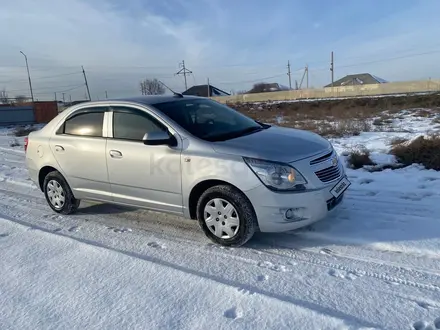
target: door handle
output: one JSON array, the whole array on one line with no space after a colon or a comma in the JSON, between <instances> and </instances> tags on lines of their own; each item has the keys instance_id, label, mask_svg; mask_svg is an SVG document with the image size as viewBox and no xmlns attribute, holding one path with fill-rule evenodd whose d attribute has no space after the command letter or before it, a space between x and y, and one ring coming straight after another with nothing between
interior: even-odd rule
<instances>
[{"instance_id":1,"label":"door handle","mask_svg":"<svg viewBox=\"0 0 440 330\"><path fill-rule=\"evenodd\" d=\"M60 152L64 151L64 147L60 145L55 145L55 150L56 152Z\"/></svg>"},{"instance_id":2,"label":"door handle","mask_svg":"<svg viewBox=\"0 0 440 330\"><path fill-rule=\"evenodd\" d=\"M110 150L110 152L109 153L112 158L122 158L122 153L120 151L116 150Z\"/></svg>"}]
</instances>

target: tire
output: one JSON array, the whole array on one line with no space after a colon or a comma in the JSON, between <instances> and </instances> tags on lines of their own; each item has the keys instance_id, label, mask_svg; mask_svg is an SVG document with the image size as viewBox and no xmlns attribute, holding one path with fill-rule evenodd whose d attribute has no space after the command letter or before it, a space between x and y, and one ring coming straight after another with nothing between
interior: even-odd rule
<instances>
[{"instance_id":1,"label":"tire","mask_svg":"<svg viewBox=\"0 0 440 330\"><path fill-rule=\"evenodd\" d=\"M219 185L207 189L200 197L197 204L197 218L200 226L208 238L215 243L225 246L238 247L244 244L252 238L258 227L256 215L252 205L243 193L231 186L227 185ZM217 207L219 200L222 204L219 212L226 211L221 214L213 211L220 209ZM234 209L231 214L230 207L224 203L229 203ZM224 232L220 236L221 227L228 231ZM212 214L206 213L205 208L208 208ZM213 231L217 230L219 228L216 235ZM209 219L205 222L205 216ZM238 228L234 226L238 222Z\"/></svg>"},{"instance_id":2,"label":"tire","mask_svg":"<svg viewBox=\"0 0 440 330\"><path fill-rule=\"evenodd\" d=\"M63 176L57 171L52 171L46 175L43 184L43 188L46 200L52 210L58 213L66 215L74 213L78 208L80 204L80 200L77 200L74 196L67 182ZM53 196L54 188L56 192L55 195L59 196L58 203L53 200L50 196Z\"/></svg>"}]
</instances>

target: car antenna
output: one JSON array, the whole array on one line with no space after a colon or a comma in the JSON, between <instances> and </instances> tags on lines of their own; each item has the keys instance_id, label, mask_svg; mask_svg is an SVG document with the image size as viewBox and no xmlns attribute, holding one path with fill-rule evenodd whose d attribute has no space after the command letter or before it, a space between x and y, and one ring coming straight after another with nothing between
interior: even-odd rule
<instances>
[{"instance_id":1,"label":"car antenna","mask_svg":"<svg viewBox=\"0 0 440 330\"><path fill-rule=\"evenodd\" d=\"M161 81L159 80L160 83L169 90L176 96L181 97L182 97L184 96L180 93L178 93L174 91L166 85Z\"/></svg>"}]
</instances>

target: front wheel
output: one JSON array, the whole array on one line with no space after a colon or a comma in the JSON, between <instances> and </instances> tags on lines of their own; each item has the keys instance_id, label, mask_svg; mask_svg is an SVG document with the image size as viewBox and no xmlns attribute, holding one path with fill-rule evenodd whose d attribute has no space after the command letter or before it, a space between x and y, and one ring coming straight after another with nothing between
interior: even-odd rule
<instances>
[{"instance_id":1,"label":"front wheel","mask_svg":"<svg viewBox=\"0 0 440 330\"><path fill-rule=\"evenodd\" d=\"M199 224L206 236L216 243L221 245L238 247L244 244L251 239L255 232L257 227L257 221L255 212L249 200L238 190L232 186L224 185L219 185L208 189L200 196L197 206L197 217Z\"/></svg>"},{"instance_id":2,"label":"front wheel","mask_svg":"<svg viewBox=\"0 0 440 330\"><path fill-rule=\"evenodd\" d=\"M55 212L67 215L75 212L79 206L80 200L75 199L71 190L67 182L61 174L57 171L48 173L44 180L43 186L46 199L49 205Z\"/></svg>"}]
</instances>

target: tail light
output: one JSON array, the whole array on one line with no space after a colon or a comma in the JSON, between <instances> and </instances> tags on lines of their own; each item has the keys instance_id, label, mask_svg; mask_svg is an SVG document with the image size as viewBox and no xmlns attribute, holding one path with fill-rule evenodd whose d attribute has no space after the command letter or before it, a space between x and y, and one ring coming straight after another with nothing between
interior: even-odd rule
<instances>
[{"instance_id":1,"label":"tail light","mask_svg":"<svg viewBox=\"0 0 440 330\"><path fill-rule=\"evenodd\" d=\"M29 142L28 137L25 137L24 140L24 147L25 153L27 150L28 144Z\"/></svg>"}]
</instances>

